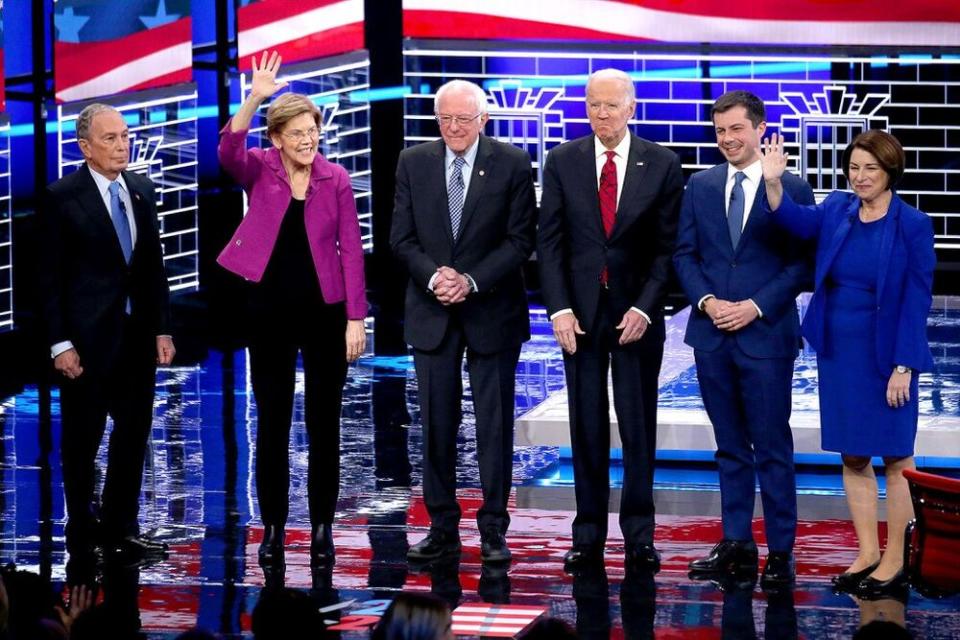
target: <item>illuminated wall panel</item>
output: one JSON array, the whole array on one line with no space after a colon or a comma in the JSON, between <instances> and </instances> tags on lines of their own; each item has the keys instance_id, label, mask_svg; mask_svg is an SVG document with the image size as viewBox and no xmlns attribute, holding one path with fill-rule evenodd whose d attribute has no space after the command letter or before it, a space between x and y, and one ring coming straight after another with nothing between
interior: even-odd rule
<instances>
[{"instance_id":1,"label":"illuminated wall panel","mask_svg":"<svg viewBox=\"0 0 960 640\"><path fill-rule=\"evenodd\" d=\"M7 331L13 328L13 250L10 157L10 127L9 118L5 115L0 115L0 332Z\"/></svg>"},{"instance_id":2,"label":"illuminated wall panel","mask_svg":"<svg viewBox=\"0 0 960 640\"><path fill-rule=\"evenodd\" d=\"M563 141L590 133L583 102L586 75L596 69L614 66L634 76L638 94L637 116L630 126L639 135L661 143L680 154L687 173L721 162L708 116L711 103L726 90L748 89L766 101L768 124L785 135L793 170L804 175L821 199L832 189L847 187L839 167L840 153L847 142L863 128L886 128L900 139L907 151L907 172L897 192L907 201L933 217L938 248L960 251L960 56L847 57L843 56L703 55L587 50L561 52L463 43L408 41L405 57L405 81L414 91L405 98L405 140L410 144L439 137L433 117L433 92L445 81L455 78L471 79L487 89L491 118L486 133L525 148L531 155L538 177L550 149Z\"/></svg>"}]
</instances>

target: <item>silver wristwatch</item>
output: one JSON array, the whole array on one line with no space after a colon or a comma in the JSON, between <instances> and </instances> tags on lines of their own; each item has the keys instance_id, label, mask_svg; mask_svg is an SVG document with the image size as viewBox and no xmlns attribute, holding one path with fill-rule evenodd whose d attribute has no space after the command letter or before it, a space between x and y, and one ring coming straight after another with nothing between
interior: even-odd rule
<instances>
[{"instance_id":1,"label":"silver wristwatch","mask_svg":"<svg viewBox=\"0 0 960 640\"><path fill-rule=\"evenodd\" d=\"M896 373L901 374L912 372L910 368L903 365L896 365L895 370Z\"/></svg>"}]
</instances>

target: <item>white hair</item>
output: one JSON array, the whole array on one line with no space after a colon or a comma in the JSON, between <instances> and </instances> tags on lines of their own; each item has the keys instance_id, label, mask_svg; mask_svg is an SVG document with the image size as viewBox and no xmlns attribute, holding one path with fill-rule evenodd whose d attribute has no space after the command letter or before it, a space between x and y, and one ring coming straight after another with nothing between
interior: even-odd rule
<instances>
[{"instance_id":1,"label":"white hair","mask_svg":"<svg viewBox=\"0 0 960 640\"><path fill-rule=\"evenodd\" d=\"M474 100L476 107L480 114L485 114L487 111L487 94L481 87L474 83L469 81L459 79L455 79L443 84L437 91L434 98L434 113L439 115L439 107L440 101L443 95L448 92L463 92L471 94Z\"/></svg>"},{"instance_id":2,"label":"white hair","mask_svg":"<svg viewBox=\"0 0 960 640\"><path fill-rule=\"evenodd\" d=\"M635 101L636 97L635 87L632 79L627 73L619 69L609 68L594 71L587 80L585 93L589 93L591 83L595 80L599 80L610 79L619 81L623 84L626 96L628 101Z\"/></svg>"}]
</instances>

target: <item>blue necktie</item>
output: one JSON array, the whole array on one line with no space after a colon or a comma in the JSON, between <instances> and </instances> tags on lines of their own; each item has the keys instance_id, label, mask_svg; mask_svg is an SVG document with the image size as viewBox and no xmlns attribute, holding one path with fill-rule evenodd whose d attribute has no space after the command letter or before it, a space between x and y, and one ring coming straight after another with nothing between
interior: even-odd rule
<instances>
[{"instance_id":1,"label":"blue necktie","mask_svg":"<svg viewBox=\"0 0 960 640\"><path fill-rule=\"evenodd\" d=\"M730 200L728 211L728 229L733 248L736 249L742 233L743 221L745 205L745 199L742 182L746 178L745 174L742 171L735 174L735 183L731 191Z\"/></svg>"},{"instance_id":2,"label":"blue necktie","mask_svg":"<svg viewBox=\"0 0 960 640\"><path fill-rule=\"evenodd\" d=\"M452 235L455 242L459 235L465 196L465 186L462 171L465 161L464 157L459 156L455 158L448 186L448 201Z\"/></svg>"},{"instance_id":3,"label":"blue necktie","mask_svg":"<svg viewBox=\"0 0 960 640\"><path fill-rule=\"evenodd\" d=\"M110 197L110 208L111 218L116 231L125 260L129 265L132 253L132 239L130 225L123 205L119 195L120 184L115 181L110 183L109 187Z\"/></svg>"}]
</instances>

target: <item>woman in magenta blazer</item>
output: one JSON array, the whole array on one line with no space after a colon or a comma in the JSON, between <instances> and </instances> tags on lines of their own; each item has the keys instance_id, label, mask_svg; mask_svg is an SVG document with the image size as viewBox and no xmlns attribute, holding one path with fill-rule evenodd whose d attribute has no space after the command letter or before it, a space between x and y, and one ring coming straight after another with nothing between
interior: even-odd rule
<instances>
[{"instance_id":1,"label":"woman in magenta blazer","mask_svg":"<svg viewBox=\"0 0 960 640\"><path fill-rule=\"evenodd\" d=\"M932 299L932 284L935 261L933 226L928 216L905 203L893 189L905 169L905 153L894 136L872 129L857 136L843 154L842 167L854 193L834 191L819 205L801 208L782 190L780 180L786 161L782 142L775 133L762 158L767 200L774 220L798 237L816 240L815 288L802 326L803 334L817 352L822 448L842 454L844 487L859 545L858 556L848 570L833 579L838 590L857 593L862 598L875 598L895 593L907 583L902 569L904 529L913 512L908 486L902 472L915 466L913 457L918 418L918 374L934 367L925 329ZM887 545L882 554L877 537L878 486L870 458L882 456L885 466L887 505Z\"/></svg>"},{"instance_id":2,"label":"woman in magenta blazer","mask_svg":"<svg viewBox=\"0 0 960 640\"><path fill-rule=\"evenodd\" d=\"M288 83L275 80L282 59L275 52L254 62L250 95L222 132L218 153L223 166L242 186L250 199L247 214L217 260L222 266L254 283L251 298L252 332L250 346L252 384L257 405L256 476L258 502L265 531L258 557L265 569L284 568L284 529L288 514L289 472L288 447L293 407L297 355L302 354L304 370L305 421L309 439L308 490L312 534L310 558L312 568L329 568L335 559L331 528L339 491L339 426L342 394L348 363L356 360L365 349L364 318L367 312L362 244L354 198L348 172L319 155L320 112L308 97L290 92L272 101L267 112L267 133L273 148L245 148L251 119L262 103Z\"/></svg>"}]
</instances>

